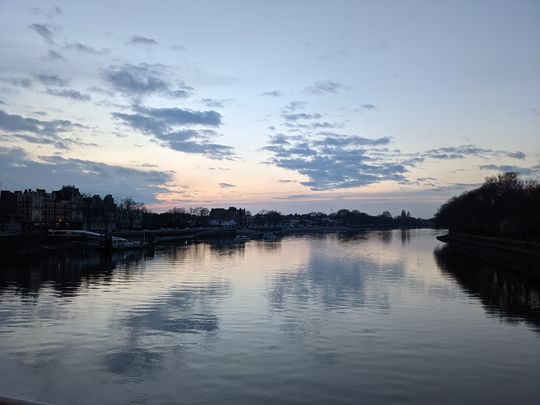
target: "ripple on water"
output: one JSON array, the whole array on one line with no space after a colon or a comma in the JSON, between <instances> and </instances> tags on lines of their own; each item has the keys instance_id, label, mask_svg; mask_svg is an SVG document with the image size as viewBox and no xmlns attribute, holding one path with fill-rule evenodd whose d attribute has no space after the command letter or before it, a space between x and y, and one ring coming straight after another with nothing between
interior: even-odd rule
<instances>
[{"instance_id":1,"label":"ripple on water","mask_svg":"<svg viewBox=\"0 0 540 405\"><path fill-rule=\"evenodd\" d=\"M165 403L170 402L201 403L280 403L437 402L540 403L540 303L539 279L522 276L442 250L432 230L375 232L356 235L325 235L288 237L276 242L251 241L244 244L197 244L157 248L153 258L137 251L115 256L51 257L42 262L0 270L0 363L0 379L8 389L5 394L61 404L70 403L84 391L87 403Z\"/></svg>"}]
</instances>

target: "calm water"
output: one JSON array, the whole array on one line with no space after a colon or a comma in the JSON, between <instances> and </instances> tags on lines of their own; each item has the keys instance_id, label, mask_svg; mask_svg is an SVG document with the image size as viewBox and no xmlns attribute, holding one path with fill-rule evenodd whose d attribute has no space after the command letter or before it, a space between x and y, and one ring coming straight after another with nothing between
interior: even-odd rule
<instances>
[{"instance_id":1,"label":"calm water","mask_svg":"<svg viewBox=\"0 0 540 405\"><path fill-rule=\"evenodd\" d=\"M329 235L288 237L276 242L250 241L244 244L201 244L158 248L152 258L136 252L111 257L90 256L79 258L64 256L25 266L2 264L0 274L0 394L60 404L181 403L441 403L540 403L540 280L454 254L437 242L433 230L375 232L352 236Z\"/></svg>"}]
</instances>

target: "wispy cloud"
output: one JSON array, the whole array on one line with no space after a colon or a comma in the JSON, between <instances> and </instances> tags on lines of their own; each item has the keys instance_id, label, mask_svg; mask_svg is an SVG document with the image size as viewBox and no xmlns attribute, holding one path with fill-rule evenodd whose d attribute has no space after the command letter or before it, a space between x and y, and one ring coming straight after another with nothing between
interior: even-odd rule
<instances>
[{"instance_id":1,"label":"wispy cloud","mask_svg":"<svg viewBox=\"0 0 540 405\"><path fill-rule=\"evenodd\" d=\"M118 197L131 196L137 200L152 202L157 194L167 193L166 184L172 181L172 173L163 171L149 170L143 170L107 164L101 162L71 158L66 158L56 155L39 157L39 160L30 158L21 148L10 148L0 147L0 173L10 173L9 178L3 179L5 185L13 189L31 187L37 187L50 189L59 187L63 184L73 184L84 185L84 191L103 195L108 194L112 191L118 193Z\"/></svg>"},{"instance_id":2,"label":"wispy cloud","mask_svg":"<svg viewBox=\"0 0 540 405\"><path fill-rule=\"evenodd\" d=\"M60 87L67 86L71 80L63 78L55 74L40 73L36 74L31 75L39 82L44 85L49 86L58 86Z\"/></svg>"},{"instance_id":3,"label":"wispy cloud","mask_svg":"<svg viewBox=\"0 0 540 405\"><path fill-rule=\"evenodd\" d=\"M29 26L30 30L31 29L35 32L48 44L54 44L54 36L55 32L54 28L47 24L43 23L34 23Z\"/></svg>"},{"instance_id":4,"label":"wispy cloud","mask_svg":"<svg viewBox=\"0 0 540 405\"><path fill-rule=\"evenodd\" d=\"M204 127L217 127L221 125L221 114L213 110L202 111L174 108L152 108L135 106L133 114L121 113L112 113L113 117L141 133L152 136L156 139L162 141L165 146L180 152L200 154L217 160L234 158L234 151L232 147L215 143L211 140L217 136L215 130L186 128L195 126Z\"/></svg>"},{"instance_id":5,"label":"wispy cloud","mask_svg":"<svg viewBox=\"0 0 540 405\"><path fill-rule=\"evenodd\" d=\"M282 115L285 120L288 121L308 120L313 119L319 119L323 116L319 113L307 114L309 113L287 113L289 114L284 114Z\"/></svg>"},{"instance_id":6,"label":"wispy cloud","mask_svg":"<svg viewBox=\"0 0 540 405\"><path fill-rule=\"evenodd\" d=\"M48 59L53 60L51 61L61 60L65 60L64 56L59 52L55 50L51 49L49 49L47 55Z\"/></svg>"},{"instance_id":7,"label":"wispy cloud","mask_svg":"<svg viewBox=\"0 0 540 405\"><path fill-rule=\"evenodd\" d=\"M131 97L140 97L152 94L159 94L173 98L183 98L188 97L193 89L180 81L167 80L165 77L164 67L161 65L152 65L143 63L138 65L126 64L117 66L113 65L103 70L103 75L105 80L114 90Z\"/></svg>"},{"instance_id":8,"label":"wispy cloud","mask_svg":"<svg viewBox=\"0 0 540 405\"><path fill-rule=\"evenodd\" d=\"M442 147L428 150L422 153L422 157L441 160L450 160L463 159L469 156L474 156L484 158L486 159L492 157L501 157L501 156L520 160L525 158L526 156L523 152L519 151L514 152L510 152L479 147L475 145L468 144L454 147Z\"/></svg>"},{"instance_id":9,"label":"wispy cloud","mask_svg":"<svg viewBox=\"0 0 540 405\"><path fill-rule=\"evenodd\" d=\"M110 53L109 49L104 48L98 49L88 45L80 43L81 42L72 42L72 43L64 45L63 48L66 49L71 50L75 50L79 52L84 53L95 55L102 55Z\"/></svg>"},{"instance_id":10,"label":"wispy cloud","mask_svg":"<svg viewBox=\"0 0 540 405\"><path fill-rule=\"evenodd\" d=\"M51 95L65 98L70 99L74 101L90 101L91 99L90 95L82 93L78 91L70 89L58 89L48 88L46 91L47 94Z\"/></svg>"},{"instance_id":11,"label":"wispy cloud","mask_svg":"<svg viewBox=\"0 0 540 405\"><path fill-rule=\"evenodd\" d=\"M155 39L147 37L136 35L131 38L129 42L131 45L148 46L155 46L157 45L157 41Z\"/></svg>"},{"instance_id":12,"label":"wispy cloud","mask_svg":"<svg viewBox=\"0 0 540 405\"><path fill-rule=\"evenodd\" d=\"M7 83L12 86L18 87L25 88L27 89L32 87L32 80L28 78L18 77L16 78L1 78L0 81Z\"/></svg>"},{"instance_id":13,"label":"wispy cloud","mask_svg":"<svg viewBox=\"0 0 540 405\"><path fill-rule=\"evenodd\" d=\"M237 187L234 184L222 182L218 184L221 188L232 188Z\"/></svg>"},{"instance_id":14,"label":"wispy cloud","mask_svg":"<svg viewBox=\"0 0 540 405\"><path fill-rule=\"evenodd\" d=\"M263 96L276 97L281 97L282 95L282 93L280 91L276 90L272 90L270 91L266 91L262 93Z\"/></svg>"},{"instance_id":15,"label":"wispy cloud","mask_svg":"<svg viewBox=\"0 0 540 405\"><path fill-rule=\"evenodd\" d=\"M319 81L314 83L313 85L309 86L304 90L307 92L316 95L335 94L342 90L348 89L348 87L341 83L330 80Z\"/></svg>"},{"instance_id":16,"label":"wispy cloud","mask_svg":"<svg viewBox=\"0 0 540 405\"><path fill-rule=\"evenodd\" d=\"M204 98L200 101L208 107L215 108L221 108L225 107L226 104L231 102L233 100L231 99L218 99L208 98Z\"/></svg>"},{"instance_id":17,"label":"wispy cloud","mask_svg":"<svg viewBox=\"0 0 540 405\"><path fill-rule=\"evenodd\" d=\"M540 165L533 166L529 167L524 167L512 165L504 165L489 164L485 165L480 165L479 168L483 170L488 170L500 172L517 172L525 176L536 176L540 175Z\"/></svg>"},{"instance_id":18,"label":"wispy cloud","mask_svg":"<svg viewBox=\"0 0 540 405\"><path fill-rule=\"evenodd\" d=\"M507 156L511 158L518 159L522 160L526 158L526 154L520 151L516 151L518 152L509 152L508 151Z\"/></svg>"},{"instance_id":19,"label":"wispy cloud","mask_svg":"<svg viewBox=\"0 0 540 405\"><path fill-rule=\"evenodd\" d=\"M17 140L35 144L44 144L52 145L59 149L69 149L72 145L85 146L97 146L96 144L85 142L77 137L67 135L73 131L83 129L82 125L66 120L53 120L47 121L26 117L16 114L10 114L0 109L0 130L2 141L13 141Z\"/></svg>"},{"instance_id":20,"label":"wispy cloud","mask_svg":"<svg viewBox=\"0 0 540 405\"><path fill-rule=\"evenodd\" d=\"M10 114L5 111L0 109L0 130L9 131L21 131L30 132L38 134L54 134L71 130L77 125L68 120L57 120L45 121L32 118L28 118L17 114Z\"/></svg>"}]
</instances>

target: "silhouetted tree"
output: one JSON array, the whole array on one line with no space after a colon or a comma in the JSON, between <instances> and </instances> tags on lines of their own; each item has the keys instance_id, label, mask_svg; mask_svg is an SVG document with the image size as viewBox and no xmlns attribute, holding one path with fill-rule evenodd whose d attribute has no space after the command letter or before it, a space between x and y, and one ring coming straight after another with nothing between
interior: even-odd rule
<instances>
[{"instance_id":1,"label":"silhouetted tree","mask_svg":"<svg viewBox=\"0 0 540 405\"><path fill-rule=\"evenodd\" d=\"M533 182L520 181L518 173L510 172L487 178L481 187L464 193L451 199L440 207L435 217L435 222L438 227L447 228L452 232L458 232L487 235L527 238L540 236L540 185Z\"/></svg>"},{"instance_id":2,"label":"silhouetted tree","mask_svg":"<svg viewBox=\"0 0 540 405\"><path fill-rule=\"evenodd\" d=\"M118 209L121 221L121 226L126 226L130 229L134 228L136 224L138 226L143 226L142 222L143 218L143 213L147 213L147 209L144 203L140 202L136 202L132 197L125 197L119 202Z\"/></svg>"}]
</instances>

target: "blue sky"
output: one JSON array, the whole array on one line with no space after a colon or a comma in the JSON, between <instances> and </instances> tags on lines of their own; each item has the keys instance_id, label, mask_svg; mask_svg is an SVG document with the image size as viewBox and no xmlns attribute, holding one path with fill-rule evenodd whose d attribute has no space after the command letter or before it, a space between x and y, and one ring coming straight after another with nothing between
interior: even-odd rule
<instances>
[{"instance_id":1,"label":"blue sky","mask_svg":"<svg viewBox=\"0 0 540 405\"><path fill-rule=\"evenodd\" d=\"M159 211L174 206L245 206L254 211L267 207L287 212L354 208L375 214L389 209L396 215L402 207L419 216L430 216L447 197L476 186L485 176L516 169L529 179L540 178L540 5L539 1L323 1L196 1L37 2L0 0L0 181L6 189L53 188L72 183L89 193L111 193L118 197L130 195Z\"/></svg>"}]
</instances>

